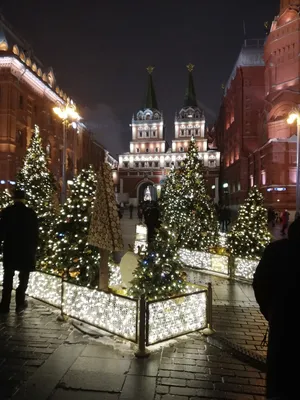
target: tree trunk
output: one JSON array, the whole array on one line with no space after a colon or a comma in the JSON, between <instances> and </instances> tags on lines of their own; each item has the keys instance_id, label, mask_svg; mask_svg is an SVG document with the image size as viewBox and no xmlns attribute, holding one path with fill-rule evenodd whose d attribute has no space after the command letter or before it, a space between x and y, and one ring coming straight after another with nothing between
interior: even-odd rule
<instances>
[{"instance_id":1,"label":"tree trunk","mask_svg":"<svg viewBox=\"0 0 300 400\"><path fill-rule=\"evenodd\" d=\"M99 281L99 289L106 291L108 291L109 277L109 270L108 265L109 251L104 249L101 249L100 252L100 258L101 256L100 262Z\"/></svg>"}]
</instances>

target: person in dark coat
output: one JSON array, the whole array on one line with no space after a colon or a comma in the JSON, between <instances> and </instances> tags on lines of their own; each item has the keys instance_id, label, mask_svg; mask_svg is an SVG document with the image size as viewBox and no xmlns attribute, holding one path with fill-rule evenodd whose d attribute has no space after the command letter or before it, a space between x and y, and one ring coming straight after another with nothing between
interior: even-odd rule
<instances>
[{"instance_id":1,"label":"person in dark coat","mask_svg":"<svg viewBox=\"0 0 300 400\"><path fill-rule=\"evenodd\" d=\"M148 234L147 239L148 243L150 243L154 240L155 231L159 226L159 216L160 218L158 206L155 204L147 207L144 212L144 218L147 229Z\"/></svg>"},{"instance_id":2,"label":"person in dark coat","mask_svg":"<svg viewBox=\"0 0 300 400\"><path fill-rule=\"evenodd\" d=\"M133 211L134 207L133 204L130 204L129 207L130 215L130 219L134 218L133 217Z\"/></svg>"},{"instance_id":3,"label":"person in dark coat","mask_svg":"<svg viewBox=\"0 0 300 400\"><path fill-rule=\"evenodd\" d=\"M16 291L16 312L22 312L27 306L25 299L25 294L28 284L30 272L35 270L36 253L38 242L38 220L35 211L25 205L25 196L24 191L16 190L14 197L14 205L8 207L3 210L0 215L0 243L3 243L3 262L4 272L2 296L2 300L0 304L0 312L5 314L9 312L13 282L15 271L19 271L19 285Z\"/></svg>"},{"instance_id":4,"label":"person in dark coat","mask_svg":"<svg viewBox=\"0 0 300 400\"><path fill-rule=\"evenodd\" d=\"M294 363L299 353L296 342L294 351L292 326L295 330L295 321L299 313L299 277L300 273L299 264L300 232L300 220L298 219L291 224L288 230L288 238L276 241L268 245L256 270L253 283L254 292L261 311L269 324L269 333L267 357L267 399L273 399L286 400L299 398L298 377L298 368Z\"/></svg>"}]
</instances>

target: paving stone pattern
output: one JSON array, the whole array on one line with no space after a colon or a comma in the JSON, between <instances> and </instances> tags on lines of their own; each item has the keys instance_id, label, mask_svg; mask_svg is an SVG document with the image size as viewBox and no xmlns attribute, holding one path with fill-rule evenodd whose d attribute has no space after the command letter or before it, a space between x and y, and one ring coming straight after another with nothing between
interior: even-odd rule
<instances>
[{"instance_id":1,"label":"paving stone pattern","mask_svg":"<svg viewBox=\"0 0 300 400\"><path fill-rule=\"evenodd\" d=\"M261 345L267 329L267 323L257 307L232 306L224 305L213 305L213 316L214 326L219 336L221 336L233 343L245 349L258 354L263 357L266 357L267 348Z\"/></svg>"},{"instance_id":2,"label":"paving stone pattern","mask_svg":"<svg viewBox=\"0 0 300 400\"><path fill-rule=\"evenodd\" d=\"M231 355L205 343L202 339L194 338L195 339L177 345L173 348L165 348L162 353L162 357L158 376L156 394L157 392L156 400L185 400L208 399L264 400L265 384L265 375L261 373L257 370L233 358Z\"/></svg>"},{"instance_id":3,"label":"paving stone pattern","mask_svg":"<svg viewBox=\"0 0 300 400\"><path fill-rule=\"evenodd\" d=\"M138 359L134 358L132 349L117 351L111 347L98 343L76 331L72 330L67 322L62 324L56 321L57 313L50 307L31 299L29 310L19 317L13 312L7 317L1 317L0 325L1 359L1 384L0 399L8 399L19 400L23 399L56 400L92 400L101 398L101 400L183 400L212 399L264 400L264 374L207 343L199 334L193 334L176 342L173 346L162 349L151 355L150 359Z\"/></svg>"},{"instance_id":4,"label":"paving stone pattern","mask_svg":"<svg viewBox=\"0 0 300 400\"><path fill-rule=\"evenodd\" d=\"M38 301L30 300L29 307L23 314L19 316L13 311L7 316L0 316L0 399L5 398L10 398L16 391L21 384L37 371L37 370L64 341L69 336L70 324L62 324L56 321L57 313L51 308ZM13 310L14 302L13 298L11 308Z\"/></svg>"}]
</instances>

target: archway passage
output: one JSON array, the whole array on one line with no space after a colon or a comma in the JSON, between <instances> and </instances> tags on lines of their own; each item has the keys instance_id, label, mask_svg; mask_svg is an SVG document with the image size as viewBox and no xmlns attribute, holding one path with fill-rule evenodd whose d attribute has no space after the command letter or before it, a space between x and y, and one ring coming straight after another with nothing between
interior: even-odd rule
<instances>
[{"instance_id":1,"label":"archway passage","mask_svg":"<svg viewBox=\"0 0 300 400\"><path fill-rule=\"evenodd\" d=\"M146 181L141 184L138 189L138 204L142 203L145 201L157 201L157 192L155 187L152 182L148 181Z\"/></svg>"}]
</instances>

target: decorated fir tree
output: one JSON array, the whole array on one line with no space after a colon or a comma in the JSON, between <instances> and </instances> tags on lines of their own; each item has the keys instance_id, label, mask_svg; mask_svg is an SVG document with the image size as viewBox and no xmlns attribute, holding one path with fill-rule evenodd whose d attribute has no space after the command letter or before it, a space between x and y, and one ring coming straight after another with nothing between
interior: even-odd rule
<instances>
[{"instance_id":1,"label":"decorated fir tree","mask_svg":"<svg viewBox=\"0 0 300 400\"><path fill-rule=\"evenodd\" d=\"M255 185L250 191L247 198L244 203L240 208L238 218L232 230L228 236L228 248L231 254L236 257L240 257L248 259L256 259L260 258L265 248L272 238L267 226L267 209L263 206L264 198L262 194Z\"/></svg>"},{"instance_id":2,"label":"decorated fir tree","mask_svg":"<svg viewBox=\"0 0 300 400\"><path fill-rule=\"evenodd\" d=\"M23 168L22 168L17 177L16 185L18 189L26 191L26 204L35 210L38 216L39 224L39 237L38 260L40 260L45 257L45 253L54 218L55 210L55 201L56 187L53 175L48 168L45 151L43 150L41 137L39 131L39 127L35 124L35 129L25 156Z\"/></svg>"},{"instance_id":3,"label":"decorated fir tree","mask_svg":"<svg viewBox=\"0 0 300 400\"><path fill-rule=\"evenodd\" d=\"M0 190L0 213L1 211L1 210L12 204L12 198L8 190L6 189L2 190Z\"/></svg>"},{"instance_id":4,"label":"decorated fir tree","mask_svg":"<svg viewBox=\"0 0 300 400\"><path fill-rule=\"evenodd\" d=\"M178 169L174 169L167 178L160 202L163 222L168 224L169 229L173 230L178 233L178 246L191 250L208 251L217 245L218 241L218 223L213 202L207 193L204 177L202 162L199 158L199 154L193 137L190 142L186 158L182 161L181 165Z\"/></svg>"},{"instance_id":5,"label":"decorated fir tree","mask_svg":"<svg viewBox=\"0 0 300 400\"><path fill-rule=\"evenodd\" d=\"M172 297L184 293L186 287L185 274L183 270L182 264L178 259L177 249L178 245L178 238L175 232L169 229L168 225L161 225L157 233L154 241L149 247L145 255L140 255L137 269L133 272L134 279L130 282L132 286L129 291L129 294L135 297L140 297L143 293L147 299L158 299Z\"/></svg>"},{"instance_id":6,"label":"decorated fir tree","mask_svg":"<svg viewBox=\"0 0 300 400\"><path fill-rule=\"evenodd\" d=\"M98 284L97 279L99 259L100 259L99 250L88 243L88 235L91 218L91 212L94 200L96 189L96 175L91 166L88 170L83 170L73 181L70 194L62 208L53 228L53 237L49 244L51 251L51 255L47 257L43 265L45 269L51 270L56 273L62 274L66 272L70 280L75 279L79 284L96 286Z\"/></svg>"},{"instance_id":7,"label":"decorated fir tree","mask_svg":"<svg viewBox=\"0 0 300 400\"><path fill-rule=\"evenodd\" d=\"M88 241L92 245L100 249L100 253L101 259L99 267L100 271L99 276L99 288L103 290L108 290L109 277L108 262L109 256L111 252L123 250L123 242L119 216L118 213L111 168L106 162L101 165L98 175L97 187L96 192L96 197L93 209Z\"/></svg>"}]
</instances>

